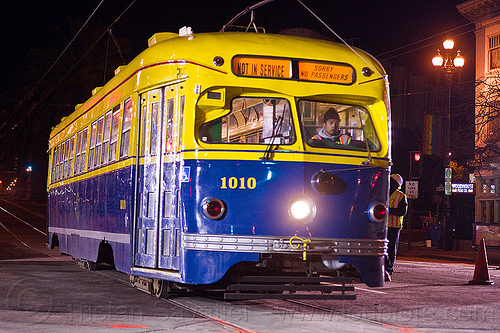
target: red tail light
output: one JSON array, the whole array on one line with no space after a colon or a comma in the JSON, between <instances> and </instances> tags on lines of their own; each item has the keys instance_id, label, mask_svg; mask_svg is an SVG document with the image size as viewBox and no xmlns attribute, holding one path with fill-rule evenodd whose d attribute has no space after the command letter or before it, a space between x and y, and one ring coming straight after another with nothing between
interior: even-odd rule
<instances>
[{"instance_id":1,"label":"red tail light","mask_svg":"<svg viewBox=\"0 0 500 333\"><path fill-rule=\"evenodd\" d=\"M225 204L220 200L215 198L207 198L209 199L205 199L202 205L203 211L205 215L206 216L211 219L218 219L223 216L226 210Z\"/></svg>"},{"instance_id":2,"label":"red tail light","mask_svg":"<svg viewBox=\"0 0 500 333\"><path fill-rule=\"evenodd\" d=\"M374 222L383 222L387 216L388 214L388 210L385 204L379 203L380 202L375 202L371 204L370 205L367 212L368 212L369 218Z\"/></svg>"}]
</instances>

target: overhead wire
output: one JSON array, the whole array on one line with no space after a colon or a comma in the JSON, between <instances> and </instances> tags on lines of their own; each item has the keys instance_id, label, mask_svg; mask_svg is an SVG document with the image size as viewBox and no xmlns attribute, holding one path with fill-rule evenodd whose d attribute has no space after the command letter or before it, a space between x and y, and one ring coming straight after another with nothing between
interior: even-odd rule
<instances>
[{"instance_id":1,"label":"overhead wire","mask_svg":"<svg viewBox=\"0 0 500 333\"><path fill-rule=\"evenodd\" d=\"M367 62L367 60L361 56L358 52L343 39L317 15L300 0L296 0L308 11L322 24L332 33L355 54L366 63L367 63L369 67L373 67ZM376 68L373 69L382 77L385 78L385 75L384 75Z\"/></svg>"},{"instance_id":2,"label":"overhead wire","mask_svg":"<svg viewBox=\"0 0 500 333\"><path fill-rule=\"evenodd\" d=\"M133 0L125 9L107 28L95 42L66 73L56 84L52 86L50 91L45 95L45 97L49 95L73 70L87 55L97 44L102 38L105 34L109 32L112 26L117 23L120 19L137 0ZM15 113L29 96L33 93L35 89L46 76L49 72L54 66L56 62L60 59L62 55L87 23L97 10L104 1L102 0L88 19L72 40L66 47L64 50L54 63L27 96L27 97L23 99L13 113ZM32 108L14 125L6 132L0 135L0 138L6 136L9 132L13 130L25 119L30 115L34 108ZM12 118L13 114L12 114L0 128L0 130L6 125L8 121ZM121 55L121 51L119 50L121 56L123 61L123 56ZM114 36L112 36L112 37L115 42Z\"/></svg>"},{"instance_id":3,"label":"overhead wire","mask_svg":"<svg viewBox=\"0 0 500 333\"><path fill-rule=\"evenodd\" d=\"M73 70L88 54L97 44L104 36L107 33L111 30L111 28L125 13L136 1L137 0L133 0L121 14L116 18L99 37L90 48L88 48L86 52L81 56L79 60L75 62L71 69L67 71L65 75L57 82L47 94L48 95L70 74ZM123 62L123 56L122 56L120 51L119 51L121 56ZM112 35L111 35L113 40L114 40L114 36Z\"/></svg>"},{"instance_id":4,"label":"overhead wire","mask_svg":"<svg viewBox=\"0 0 500 333\"><path fill-rule=\"evenodd\" d=\"M390 57L385 58L380 55L376 57L386 61L411 53L412 53L418 50L429 47L432 44L425 44L425 45L415 48L405 52L399 53ZM466 31L459 34L452 35L451 37L456 37L470 33L475 31L475 29L471 29ZM435 38L438 36L436 35L426 38L426 40L428 39ZM390 51L383 54L388 54L392 52ZM420 43L421 41L413 43L413 44ZM404 48L403 46L402 48L398 48L400 49Z\"/></svg>"},{"instance_id":5,"label":"overhead wire","mask_svg":"<svg viewBox=\"0 0 500 333\"><path fill-rule=\"evenodd\" d=\"M9 117L0 127L0 131L4 128L25 102L33 94L35 90L52 69L90 20L102 4L103 4L104 0L100 2L86 21L54 62L28 94L18 104L16 108ZM133 0L120 15L116 18L96 41L82 56L64 76L59 80L57 84L53 85L50 91L44 96L48 96L73 70L88 54L102 38L105 34L109 32L111 28L128 10L137 0ZM381 58L384 60L390 60L416 51L429 46L431 44L427 44L409 51L397 54L387 58L383 58L383 56L418 44L428 40L434 39L439 35L434 35L406 45L383 53L376 56L376 58ZM358 53L347 44L341 37L322 20L300 0L297 0L300 4L314 16L341 41L353 50L353 52ZM32 112L34 108L32 108L21 119L6 132L0 135L0 139L17 127ZM449 33L467 26L473 23L467 23L439 34L440 35ZM452 36L454 37L466 34L475 31L472 29ZM115 38L111 35L114 43L116 44ZM119 51L123 63L123 57L120 50Z\"/></svg>"},{"instance_id":6,"label":"overhead wire","mask_svg":"<svg viewBox=\"0 0 500 333\"><path fill-rule=\"evenodd\" d=\"M417 48L413 48L409 51L397 54L387 58L385 58L382 56L404 49L408 48L426 41L434 39L438 36L452 32L464 28L474 23L470 22L460 26L447 30L442 33L434 35L428 37L414 42L392 50L383 53L376 56L377 59L386 60L390 60L416 51L430 46L432 44L426 44ZM344 44L352 50L355 54L366 62L367 61L343 39L317 15L300 0L296 0L307 10L322 24L332 33ZM476 30L473 28L461 33L452 35L451 37L455 37L470 33ZM380 76L385 77L381 73L377 71Z\"/></svg>"},{"instance_id":7,"label":"overhead wire","mask_svg":"<svg viewBox=\"0 0 500 333\"><path fill-rule=\"evenodd\" d=\"M102 4L103 4L104 0L101 1L94 10L79 30L72 39L66 46L42 77L35 85L27 95L21 101L5 122L0 126L0 130L2 130L17 112L28 98L30 98L36 89L49 73L54 67L71 45L76 38L87 24L97 11ZM13 128L17 127L19 123L13 127ZM0 137L2 137L5 135L1 135Z\"/></svg>"},{"instance_id":8,"label":"overhead wire","mask_svg":"<svg viewBox=\"0 0 500 333\"><path fill-rule=\"evenodd\" d=\"M380 58L388 54L390 54L397 51L408 48L421 43L425 41L433 39L437 37L437 35L433 35L415 42L407 44L401 47L376 55L376 58ZM440 35L448 34L451 32L473 24L474 23L470 22L460 26L450 29L439 34ZM466 32L461 34L469 33L475 30L469 30ZM455 35L453 36L457 36L459 35ZM427 45L425 47L429 45L427 43Z\"/></svg>"}]
</instances>

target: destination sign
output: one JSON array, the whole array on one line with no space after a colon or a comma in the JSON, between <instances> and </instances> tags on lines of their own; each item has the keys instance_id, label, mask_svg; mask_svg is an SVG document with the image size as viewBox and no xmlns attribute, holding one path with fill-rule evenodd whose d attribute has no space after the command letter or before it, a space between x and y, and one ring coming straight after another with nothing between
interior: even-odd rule
<instances>
[{"instance_id":1,"label":"destination sign","mask_svg":"<svg viewBox=\"0 0 500 333\"><path fill-rule=\"evenodd\" d=\"M232 61L232 70L235 75L256 77L277 78L292 78L291 60L259 57L251 57L235 56Z\"/></svg>"},{"instance_id":2,"label":"destination sign","mask_svg":"<svg viewBox=\"0 0 500 333\"><path fill-rule=\"evenodd\" d=\"M232 70L234 74L238 76L251 77L281 79L290 79L302 81L308 81L328 83L347 84L351 84L355 82L355 75L354 68L346 64L340 63L315 61L311 60L278 58L241 55L232 58Z\"/></svg>"},{"instance_id":3,"label":"destination sign","mask_svg":"<svg viewBox=\"0 0 500 333\"><path fill-rule=\"evenodd\" d=\"M353 68L349 66L340 64L324 63L315 62L299 60L299 79L303 80L336 83L340 83L349 84L353 83Z\"/></svg>"}]
</instances>

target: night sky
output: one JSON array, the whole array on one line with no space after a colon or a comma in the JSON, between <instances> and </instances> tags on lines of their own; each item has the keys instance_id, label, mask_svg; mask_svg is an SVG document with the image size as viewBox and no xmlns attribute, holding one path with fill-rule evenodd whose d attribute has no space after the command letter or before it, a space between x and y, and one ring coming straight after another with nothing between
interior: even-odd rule
<instances>
[{"instance_id":1,"label":"night sky","mask_svg":"<svg viewBox=\"0 0 500 333\"><path fill-rule=\"evenodd\" d=\"M470 23L457 12L455 5L464 1L440 0L399 1L375 0L302 0L307 6L344 39L360 42L363 49L382 59L391 58L395 61L408 62L420 70L429 67L430 59L445 36L444 32ZM220 1L212 0L194 1L110 0L105 0L87 25L87 29L99 22L104 29L113 23L128 6L133 3L127 11L112 27L113 36L128 40L132 53L127 62L147 46L147 39L157 32L166 31L176 32L183 26L191 26L194 32L204 32L217 31L233 17L248 6L255 4L259 0L232 0ZM58 44L54 32L58 30L68 31L68 18L84 22L102 0L47 0L41 1L17 0L10 2L8 7L2 6L0 25L3 49L0 54L3 67L1 75L2 90L9 81L7 75L16 75L26 64L25 54L32 49L50 48ZM335 37L295 0L276 0L256 11L256 23L272 33L291 27L302 27L315 30L327 37ZM462 53L468 60L474 55L473 32L455 37L457 44L461 45ZM474 25L470 24L450 34L461 34L472 29ZM249 19L249 14L238 21L239 25L246 25ZM106 35L100 43L107 43ZM397 50L409 44L413 46ZM79 43L78 37L74 43Z\"/></svg>"},{"instance_id":2,"label":"night sky","mask_svg":"<svg viewBox=\"0 0 500 333\"><path fill-rule=\"evenodd\" d=\"M258 0L199 1L104 0L86 26L52 69L47 71L102 0L15 0L3 5L0 14L1 43L0 62L2 66L0 73L0 173L12 167L11 155L32 150L19 158L29 161L46 158L47 138L51 127L73 110L75 105L90 97L92 89L111 77L113 69L122 64L116 48L110 40L108 75L104 74L104 56L108 39L107 28L111 26L113 36L118 42L126 64L147 47L147 40L156 32L177 32L183 26L192 26L194 33L218 31L233 17L248 6L256 4ZM432 77L433 69L430 61L446 37L454 37L466 60L463 78L472 82L474 78L474 25L461 16L455 5L464 1L440 0L400 1L378 0L301 0L339 35L380 59L403 65L419 75ZM334 36L296 0L277 0L256 10L255 23L270 33L276 33L284 29L300 27L310 29L335 40ZM81 63L75 66L76 61L96 42L93 50ZM238 20L238 25L247 25L251 16L247 15ZM67 87L81 87L79 93L69 92ZM32 140L26 132L38 139L38 145Z\"/></svg>"}]
</instances>

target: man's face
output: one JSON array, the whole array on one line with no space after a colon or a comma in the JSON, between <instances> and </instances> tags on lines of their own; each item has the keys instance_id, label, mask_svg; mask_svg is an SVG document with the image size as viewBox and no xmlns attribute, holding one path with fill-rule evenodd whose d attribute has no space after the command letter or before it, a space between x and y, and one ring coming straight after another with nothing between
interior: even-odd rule
<instances>
[{"instance_id":1,"label":"man's face","mask_svg":"<svg viewBox=\"0 0 500 333\"><path fill-rule=\"evenodd\" d=\"M325 125L325 133L330 136L338 135L340 131L339 128L340 119L329 119L324 123Z\"/></svg>"}]
</instances>

